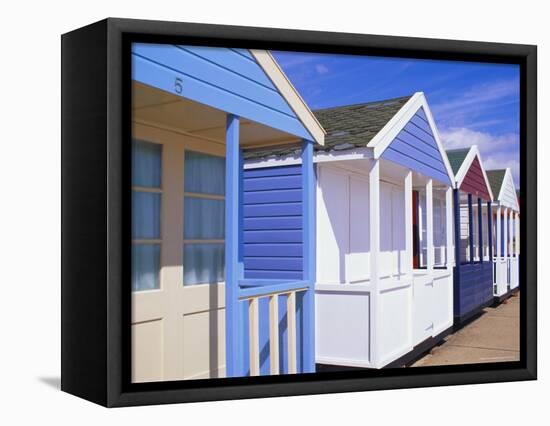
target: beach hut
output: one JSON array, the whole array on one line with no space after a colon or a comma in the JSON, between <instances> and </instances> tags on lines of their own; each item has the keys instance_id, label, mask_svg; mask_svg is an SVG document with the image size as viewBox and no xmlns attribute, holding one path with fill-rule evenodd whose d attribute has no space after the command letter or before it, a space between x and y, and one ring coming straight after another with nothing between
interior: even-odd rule
<instances>
[{"instance_id":1,"label":"beach hut","mask_svg":"<svg viewBox=\"0 0 550 426\"><path fill-rule=\"evenodd\" d=\"M519 203L510 167L506 169L486 171L495 198L492 211L493 221L493 267L494 297L499 301L503 300L513 292L519 290Z\"/></svg>"},{"instance_id":2,"label":"beach hut","mask_svg":"<svg viewBox=\"0 0 550 426\"><path fill-rule=\"evenodd\" d=\"M141 382L249 375L310 372L314 370L313 338L314 212L313 146L324 144L324 131L287 79L269 52L259 50L137 43L132 45L132 360L132 382ZM243 153L257 146L290 145L299 153L300 165L243 172Z\"/></svg>"},{"instance_id":3,"label":"beach hut","mask_svg":"<svg viewBox=\"0 0 550 426\"><path fill-rule=\"evenodd\" d=\"M324 146L317 146L314 161L316 165L316 225L317 235L315 319L316 362L321 370L340 366L377 368L403 364L416 353L426 350L448 332L453 325L452 226L451 206L452 202L453 175L427 102L422 92L412 96L376 102L318 110L314 113L327 133ZM245 168L253 170L276 166L287 167L300 162L299 156L286 146L267 151L258 151L255 159L252 151Z\"/></svg>"},{"instance_id":4,"label":"beach hut","mask_svg":"<svg viewBox=\"0 0 550 426\"><path fill-rule=\"evenodd\" d=\"M446 151L455 176L456 187L453 198L454 216L454 241L455 251L454 284L454 315L456 325L460 324L480 311L493 301L493 247L491 243L492 239L492 214L491 216L493 194L476 145L469 148Z\"/></svg>"}]
</instances>

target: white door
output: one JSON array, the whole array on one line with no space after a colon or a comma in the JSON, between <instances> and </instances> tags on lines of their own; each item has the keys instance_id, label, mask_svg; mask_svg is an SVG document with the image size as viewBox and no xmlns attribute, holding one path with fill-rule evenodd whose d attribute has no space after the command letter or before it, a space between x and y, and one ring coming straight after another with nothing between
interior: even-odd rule
<instances>
[{"instance_id":1,"label":"white door","mask_svg":"<svg viewBox=\"0 0 550 426\"><path fill-rule=\"evenodd\" d=\"M132 258L132 381L136 382L221 377L225 375L225 324L223 275L224 271L224 189L225 163L223 146L143 124L134 124L133 135L134 139L132 185Z\"/></svg>"}]
</instances>

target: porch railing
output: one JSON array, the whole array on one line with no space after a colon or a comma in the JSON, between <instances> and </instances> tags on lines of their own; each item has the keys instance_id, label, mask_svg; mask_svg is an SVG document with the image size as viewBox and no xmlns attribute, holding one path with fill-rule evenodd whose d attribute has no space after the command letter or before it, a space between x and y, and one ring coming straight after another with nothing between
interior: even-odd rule
<instances>
[{"instance_id":1,"label":"porch railing","mask_svg":"<svg viewBox=\"0 0 550 426\"><path fill-rule=\"evenodd\" d=\"M260 299L268 298L269 302L269 349L270 375L280 374L279 355L280 350L279 343L279 296L286 296L287 338L288 374L297 374L297 332L296 309L296 294L310 290L308 283L304 281L290 282L278 282L274 284L267 284L259 285L257 280L241 281L240 300L248 302L249 321L248 325L249 345L249 371L251 376L260 376L260 340L259 313Z\"/></svg>"}]
</instances>

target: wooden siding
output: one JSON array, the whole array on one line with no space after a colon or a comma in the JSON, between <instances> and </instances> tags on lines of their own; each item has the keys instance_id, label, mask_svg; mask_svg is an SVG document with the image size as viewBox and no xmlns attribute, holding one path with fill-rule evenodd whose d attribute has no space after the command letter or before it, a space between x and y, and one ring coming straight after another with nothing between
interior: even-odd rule
<instances>
[{"instance_id":1,"label":"wooden siding","mask_svg":"<svg viewBox=\"0 0 550 426\"><path fill-rule=\"evenodd\" d=\"M488 190L487 184L484 178L482 169L479 161L476 156L472 162L463 180L459 189L464 192L469 193L476 197L479 197L486 201L490 201L489 188Z\"/></svg>"},{"instance_id":2,"label":"wooden siding","mask_svg":"<svg viewBox=\"0 0 550 426\"><path fill-rule=\"evenodd\" d=\"M302 178L300 165L289 166L258 169L249 169L244 171L243 194L244 206L243 210L244 220L243 242L244 260L244 278L285 279L303 279L303 260Z\"/></svg>"},{"instance_id":3,"label":"wooden siding","mask_svg":"<svg viewBox=\"0 0 550 426\"><path fill-rule=\"evenodd\" d=\"M422 107L417 112L398 134L382 154L381 158L394 162L445 184L451 184L444 161Z\"/></svg>"},{"instance_id":4,"label":"wooden siding","mask_svg":"<svg viewBox=\"0 0 550 426\"><path fill-rule=\"evenodd\" d=\"M493 262L486 261L481 263L463 264L454 268L454 284L455 288L454 297L454 314L455 318L462 318L474 312L488 302L492 300L493 296ZM458 277L456 268L460 268L460 273Z\"/></svg>"},{"instance_id":5,"label":"wooden siding","mask_svg":"<svg viewBox=\"0 0 550 426\"><path fill-rule=\"evenodd\" d=\"M309 140L314 140L302 123L256 61L248 51L240 49L134 43L132 47L132 79L160 89L266 125Z\"/></svg>"}]
</instances>

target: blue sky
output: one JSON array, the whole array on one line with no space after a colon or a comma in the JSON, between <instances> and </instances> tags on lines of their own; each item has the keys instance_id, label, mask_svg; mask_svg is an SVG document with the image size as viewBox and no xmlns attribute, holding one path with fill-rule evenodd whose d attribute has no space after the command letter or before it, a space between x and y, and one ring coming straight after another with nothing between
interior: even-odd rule
<instances>
[{"instance_id":1,"label":"blue sky","mask_svg":"<svg viewBox=\"0 0 550 426\"><path fill-rule=\"evenodd\" d=\"M486 170L511 167L516 185L519 190L519 66L513 65L357 56L285 52L273 52L275 58L311 109L353 104L410 95L421 90L425 93L441 136L445 149L467 147L478 144Z\"/></svg>"}]
</instances>

